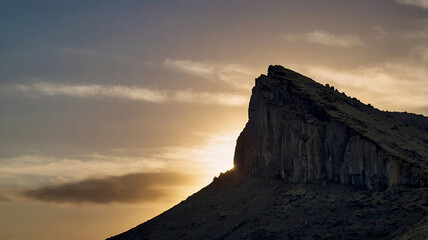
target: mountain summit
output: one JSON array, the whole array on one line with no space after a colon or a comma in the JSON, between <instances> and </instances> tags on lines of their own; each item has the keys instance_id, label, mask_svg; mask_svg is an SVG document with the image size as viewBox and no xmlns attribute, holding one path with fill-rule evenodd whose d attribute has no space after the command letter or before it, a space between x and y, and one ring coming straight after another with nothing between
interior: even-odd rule
<instances>
[{"instance_id":1,"label":"mountain summit","mask_svg":"<svg viewBox=\"0 0 428 240\"><path fill-rule=\"evenodd\" d=\"M268 75L262 75L256 79L249 106L249 121L237 141L234 163L237 170L252 175L281 179L290 182L337 182L365 187L372 189L400 191L409 188L428 186L428 126L413 126L408 122L395 118L393 113L379 111L370 105L366 105L354 98L350 98L329 86L324 86L291 70L278 66L269 66ZM409 114L409 118L419 118L427 124L427 118L420 116Z\"/></svg>"},{"instance_id":2,"label":"mountain summit","mask_svg":"<svg viewBox=\"0 0 428 240\"><path fill-rule=\"evenodd\" d=\"M249 120L237 141L234 160L235 168L221 175L206 187L166 212L128 231L109 239L114 240L169 239L406 239L428 239L428 157L428 118L414 114L381 111L354 98L349 97L328 85L324 86L298 73L280 66L269 66L268 73L257 78L253 89L249 107Z\"/></svg>"}]
</instances>

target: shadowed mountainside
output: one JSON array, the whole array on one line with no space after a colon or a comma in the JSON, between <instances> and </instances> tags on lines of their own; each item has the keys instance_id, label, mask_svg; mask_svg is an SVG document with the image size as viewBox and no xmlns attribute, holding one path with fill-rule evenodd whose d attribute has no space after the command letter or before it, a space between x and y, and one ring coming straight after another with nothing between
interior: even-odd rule
<instances>
[{"instance_id":1,"label":"shadowed mountainside","mask_svg":"<svg viewBox=\"0 0 428 240\"><path fill-rule=\"evenodd\" d=\"M328 184L324 186L315 184L290 183L286 184L280 181L240 174L233 170L217 178L211 184L174 207L160 215L128 231L110 239L111 240L175 239L355 239L428 239L428 188L422 188L397 194L391 194L387 191L381 192L373 192L342 184Z\"/></svg>"},{"instance_id":2,"label":"shadowed mountainside","mask_svg":"<svg viewBox=\"0 0 428 240\"><path fill-rule=\"evenodd\" d=\"M262 75L256 80L249 106L249 120L237 141L234 160L235 168L217 178L209 185L166 212L124 233L108 239L115 240L170 239L402 239L428 239L428 122L428 118L414 114L381 111L369 105L365 105L355 98L351 98L329 86L324 86L291 70L278 66L270 66L267 75Z\"/></svg>"}]
</instances>

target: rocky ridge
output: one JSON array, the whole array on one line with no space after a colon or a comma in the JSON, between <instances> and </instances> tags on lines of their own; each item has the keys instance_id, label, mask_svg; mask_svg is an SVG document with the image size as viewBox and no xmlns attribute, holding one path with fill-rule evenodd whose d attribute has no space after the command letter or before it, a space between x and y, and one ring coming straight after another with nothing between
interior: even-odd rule
<instances>
[{"instance_id":1,"label":"rocky ridge","mask_svg":"<svg viewBox=\"0 0 428 240\"><path fill-rule=\"evenodd\" d=\"M238 171L268 178L281 179L288 182L297 182L312 183L319 182L336 182L367 187L369 189L400 191L411 188L428 186L428 127L428 118L413 114L383 112L369 105L365 105L355 98L351 98L329 86L324 86L302 75L281 66L270 66L267 75L262 75L258 78L252 92L249 109L249 120L237 141L234 163Z\"/></svg>"}]
</instances>

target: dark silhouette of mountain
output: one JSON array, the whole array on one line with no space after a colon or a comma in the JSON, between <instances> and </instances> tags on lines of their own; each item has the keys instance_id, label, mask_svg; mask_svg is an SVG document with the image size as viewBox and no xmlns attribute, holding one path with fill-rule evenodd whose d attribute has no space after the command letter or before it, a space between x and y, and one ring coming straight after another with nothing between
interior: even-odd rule
<instances>
[{"instance_id":1,"label":"dark silhouette of mountain","mask_svg":"<svg viewBox=\"0 0 428 240\"><path fill-rule=\"evenodd\" d=\"M209 185L174 207L158 216L128 231L109 239L114 240L169 239L406 239L428 239L428 157L428 118L414 114L381 111L370 105L365 105L355 98L351 98L329 86L324 86L302 75L281 66L270 66L267 75L262 75L256 80L249 106L249 120L237 141L234 162L236 168L218 177Z\"/></svg>"}]
</instances>

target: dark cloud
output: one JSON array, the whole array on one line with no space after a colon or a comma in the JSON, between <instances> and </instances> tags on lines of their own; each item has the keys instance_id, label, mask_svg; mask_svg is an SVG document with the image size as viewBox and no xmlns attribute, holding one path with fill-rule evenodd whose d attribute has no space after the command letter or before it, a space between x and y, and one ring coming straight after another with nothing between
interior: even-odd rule
<instances>
[{"instance_id":1,"label":"dark cloud","mask_svg":"<svg viewBox=\"0 0 428 240\"><path fill-rule=\"evenodd\" d=\"M93 178L80 181L53 186L47 186L32 190L24 191L24 196L37 200L50 202L67 203L89 203L106 204L115 202L132 203L157 200L168 197L174 193L174 187L182 185L190 185L198 179L193 175L187 175L175 173L137 173L135 174L129 174L121 176L114 176L102 178Z\"/></svg>"}]
</instances>

